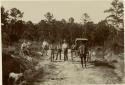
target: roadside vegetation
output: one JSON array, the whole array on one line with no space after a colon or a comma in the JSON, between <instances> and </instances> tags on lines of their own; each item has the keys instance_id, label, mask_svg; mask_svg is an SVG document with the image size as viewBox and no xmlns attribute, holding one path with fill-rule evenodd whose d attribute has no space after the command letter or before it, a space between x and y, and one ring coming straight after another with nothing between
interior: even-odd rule
<instances>
[{"instance_id":1,"label":"roadside vegetation","mask_svg":"<svg viewBox=\"0 0 125 85\"><path fill-rule=\"evenodd\" d=\"M81 22L83 23L76 23L74 17L70 16L67 22L65 19L59 20L55 19L53 14L49 12L45 13L44 17L47 19L43 19L37 23L33 24L31 20L27 22L22 20L22 16L26 14L24 13L17 8L7 9L5 9L2 5L1 10L1 21L2 41L2 55L3 75L3 83L7 82L9 72L21 72L25 73L25 80L30 82L36 79L37 81L36 77L40 78L39 77L40 74L44 74L44 71L47 75L47 69L57 68L51 62L46 66L40 64L40 62L42 62L46 61L46 56L42 56L37 52L40 52L42 43L45 39L49 42L53 41L54 43L63 42L64 38L71 46L73 44L76 38L87 38L89 41L88 45L90 49L92 49L96 54L91 63L95 66L105 66L109 68L112 68L113 70L119 78L119 82L120 81L125 83L124 76L124 25L123 27L124 20L123 18L124 14L124 10L123 3L118 0L113 0L111 4L111 8L104 10L104 13L109 13L109 16L97 23L95 23L91 20L91 16L89 16L89 14L83 12L83 13L81 17ZM20 48L21 44L24 39L30 41L32 44L31 48L32 52L31 59L32 57L32 62L28 60L23 58L19 53L20 53ZM22 68L19 67L21 66Z\"/></svg>"}]
</instances>

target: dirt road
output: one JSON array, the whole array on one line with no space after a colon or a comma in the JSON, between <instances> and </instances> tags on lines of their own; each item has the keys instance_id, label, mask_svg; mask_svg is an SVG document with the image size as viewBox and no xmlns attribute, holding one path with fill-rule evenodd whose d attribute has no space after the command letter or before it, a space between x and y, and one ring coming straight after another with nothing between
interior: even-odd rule
<instances>
[{"instance_id":1,"label":"dirt road","mask_svg":"<svg viewBox=\"0 0 125 85\"><path fill-rule=\"evenodd\" d=\"M71 59L68 59L70 60L64 62L62 58L61 62L60 60L58 60L54 62L50 62L50 61L49 57L45 57L47 58L41 63L43 65L44 61L45 62L44 69L46 72L45 72L43 77L38 79L39 80L32 85L75 85L92 84L113 84L120 83L120 79L119 78L114 71L113 68L106 67L102 66L98 66L98 67L93 65L89 63L87 64L87 68L81 68L80 61L79 63L79 58L76 58L75 61L71 61Z\"/></svg>"},{"instance_id":2,"label":"dirt road","mask_svg":"<svg viewBox=\"0 0 125 85\"><path fill-rule=\"evenodd\" d=\"M120 83L120 81L119 76L118 78L115 72L114 72L112 68L100 66L98 67L95 66L90 64L90 63L87 64L87 68L81 68L80 61L79 63L79 58L76 58L75 61L71 61L71 59L68 59L70 60L64 62L63 59L60 61L58 60L54 62L50 62L50 61L49 57L45 57L47 58L42 62L42 66L44 62L45 66L46 65L44 69L47 72L45 72L43 77L38 79L38 81L33 83L35 84L33 85L74 85L91 84L113 84Z\"/></svg>"}]
</instances>

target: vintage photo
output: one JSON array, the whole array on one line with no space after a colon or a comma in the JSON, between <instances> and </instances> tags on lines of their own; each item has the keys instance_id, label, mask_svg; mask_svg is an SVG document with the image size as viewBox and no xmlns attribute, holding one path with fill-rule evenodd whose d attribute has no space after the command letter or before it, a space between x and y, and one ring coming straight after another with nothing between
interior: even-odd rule
<instances>
[{"instance_id":1,"label":"vintage photo","mask_svg":"<svg viewBox=\"0 0 125 85\"><path fill-rule=\"evenodd\" d=\"M124 5L123 0L72 0L74 1L68 0L58 0L60 1L54 0L40 1L36 0L28 1L11 1L1 1L1 24L2 56L2 85L75 85L98 84L125 84L125 79L124 68L125 70L124 61Z\"/></svg>"}]
</instances>

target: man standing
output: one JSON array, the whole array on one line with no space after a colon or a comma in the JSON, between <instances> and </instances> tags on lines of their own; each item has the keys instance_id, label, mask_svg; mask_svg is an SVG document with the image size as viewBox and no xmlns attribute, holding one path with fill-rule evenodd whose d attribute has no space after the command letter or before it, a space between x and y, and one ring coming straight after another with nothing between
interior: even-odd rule
<instances>
[{"instance_id":1,"label":"man standing","mask_svg":"<svg viewBox=\"0 0 125 85\"><path fill-rule=\"evenodd\" d=\"M54 52L55 48L53 42L51 43L53 44L50 44L51 56L50 55L51 59L51 62L54 61Z\"/></svg>"},{"instance_id":2,"label":"man standing","mask_svg":"<svg viewBox=\"0 0 125 85\"><path fill-rule=\"evenodd\" d=\"M73 54L74 52L76 57L76 47L74 43L71 47L71 57L73 61Z\"/></svg>"},{"instance_id":3,"label":"man standing","mask_svg":"<svg viewBox=\"0 0 125 85\"><path fill-rule=\"evenodd\" d=\"M27 44L27 49L29 54L31 54L31 47L32 43L28 41Z\"/></svg>"},{"instance_id":4,"label":"man standing","mask_svg":"<svg viewBox=\"0 0 125 85\"><path fill-rule=\"evenodd\" d=\"M59 43L57 46L57 52L56 61L58 57L59 54L60 57L60 61L61 59L61 50L62 52L61 48L61 44Z\"/></svg>"},{"instance_id":5,"label":"man standing","mask_svg":"<svg viewBox=\"0 0 125 85\"><path fill-rule=\"evenodd\" d=\"M43 52L46 56L47 55L48 45L48 43L45 39L42 44L42 54Z\"/></svg>"},{"instance_id":6,"label":"man standing","mask_svg":"<svg viewBox=\"0 0 125 85\"><path fill-rule=\"evenodd\" d=\"M68 45L64 39L64 42L62 46L62 48L64 52L64 61L68 60Z\"/></svg>"}]
</instances>

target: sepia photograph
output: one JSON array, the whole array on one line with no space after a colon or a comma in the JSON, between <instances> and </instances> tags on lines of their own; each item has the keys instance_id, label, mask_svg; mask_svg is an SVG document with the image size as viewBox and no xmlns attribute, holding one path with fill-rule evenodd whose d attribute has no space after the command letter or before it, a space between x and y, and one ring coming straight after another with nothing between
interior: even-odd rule
<instances>
[{"instance_id":1,"label":"sepia photograph","mask_svg":"<svg viewBox=\"0 0 125 85\"><path fill-rule=\"evenodd\" d=\"M1 3L1 47L2 53L1 51L2 69L2 85L72 85L101 84L125 84L125 79L124 42L124 0L45 0L22 0L16 1L6 0L2 0Z\"/></svg>"}]
</instances>

